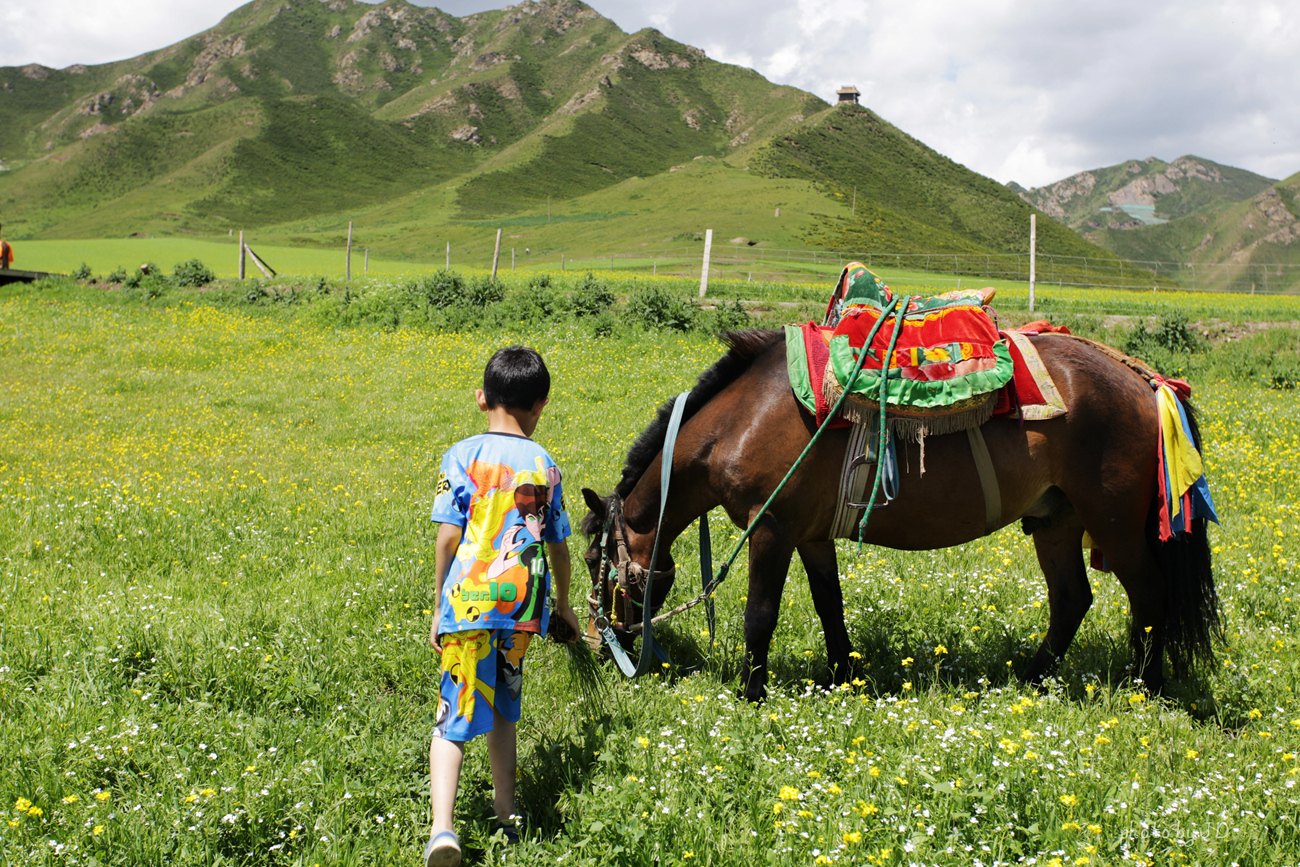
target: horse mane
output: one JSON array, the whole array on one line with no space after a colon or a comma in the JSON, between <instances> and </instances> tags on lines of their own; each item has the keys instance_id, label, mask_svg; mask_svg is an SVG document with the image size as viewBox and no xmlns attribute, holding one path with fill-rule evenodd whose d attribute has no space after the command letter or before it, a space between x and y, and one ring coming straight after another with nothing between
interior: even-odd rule
<instances>
[{"instance_id":1,"label":"horse mane","mask_svg":"<svg viewBox=\"0 0 1300 867\"><path fill-rule=\"evenodd\" d=\"M716 362L702 373L688 395L684 408L683 421L690 418L714 397L746 371L755 359L784 337L780 330L749 329L720 333L719 338L728 348L727 352ZM620 480L616 486L614 495L624 499L629 495L648 467L663 448L675 397L667 400L659 408L655 417L639 436L629 450ZM589 536L599 528L590 513L583 521L583 531Z\"/></svg>"}]
</instances>

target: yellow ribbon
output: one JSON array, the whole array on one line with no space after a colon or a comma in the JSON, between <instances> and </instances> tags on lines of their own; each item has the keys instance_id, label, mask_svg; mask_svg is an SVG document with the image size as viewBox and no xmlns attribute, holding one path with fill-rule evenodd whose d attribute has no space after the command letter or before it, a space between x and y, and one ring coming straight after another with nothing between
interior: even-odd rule
<instances>
[{"instance_id":1,"label":"yellow ribbon","mask_svg":"<svg viewBox=\"0 0 1300 867\"><path fill-rule=\"evenodd\" d=\"M1171 489L1169 493L1171 520L1181 512L1181 500L1187 491L1203 474L1202 460L1194 444L1188 437L1182 424L1176 396L1170 386L1161 386L1157 391L1161 435Z\"/></svg>"}]
</instances>

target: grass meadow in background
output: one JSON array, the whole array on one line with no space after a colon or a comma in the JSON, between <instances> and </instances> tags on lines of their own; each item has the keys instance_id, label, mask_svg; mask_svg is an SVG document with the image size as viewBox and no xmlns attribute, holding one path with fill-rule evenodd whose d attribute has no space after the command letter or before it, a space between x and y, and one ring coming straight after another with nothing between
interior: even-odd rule
<instances>
[{"instance_id":1,"label":"grass meadow in background","mask_svg":"<svg viewBox=\"0 0 1300 867\"><path fill-rule=\"evenodd\" d=\"M427 519L441 451L484 426L471 398L491 350L521 340L541 350L553 374L553 397L536 435L563 467L572 517L581 517L580 486L609 492L629 445L664 399L688 386L722 349L708 333L619 326L597 337L588 318L498 317L488 329L436 330L404 300L414 277L362 281L324 293L275 281L154 295L50 283L0 293L0 754L0 860L16 864L331 865L416 864L427 832L427 745L437 697L437 657L428 645L434 534ZM1038 864L1297 864L1300 746L1299 540L1300 427L1290 366L1300 354L1295 329L1260 324L1295 317L1295 299L1059 292L1041 295L1039 311L1120 345L1129 335L1107 325L1110 314L1217 321L1198 352L1164 359L1192 379L1206 443L1205 460L1222 523L1210 531L1227 635L1215 669L1150 698L1128 680L1127 601L1113 577L1091 572L1096 600L1055 681L1041 694L1016 683L1047 625L1047 594L1030 542L1016 526L946 552L903 553L839 543L848 621L861 668L853 686L827 692L823 641L801 568L793 566L774 643L772 697L758 708L735 698L742 646L743 568L720 588L717 645L709 646L702 614L687 612L664 629L677 667L632 683L606 668L604 698L588 702L572 687L561 648L538 644L530 654L520 745L520 801L530 820L525 845L508 851L488 835L490 776L482 743L469 747L457 817L469 864L574 865ZM736 292L766 319L816 306L804 289L771 285ZM683 575L674 599L691 592L696 543L690 532L675 545ZM1032 318L1010 288L1000 299L1004 320ZM714 547L725 551L740 532L719 519ZM616 283L621 305L644 284ZM688 282L660 284L682 299Z\"/></svg>"}]
</instances>

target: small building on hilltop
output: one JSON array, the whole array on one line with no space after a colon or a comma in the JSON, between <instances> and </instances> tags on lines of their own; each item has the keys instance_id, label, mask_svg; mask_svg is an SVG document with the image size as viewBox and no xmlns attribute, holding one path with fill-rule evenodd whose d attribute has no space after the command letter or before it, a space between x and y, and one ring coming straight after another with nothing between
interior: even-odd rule
<instances>
[{"instance_id":1,"label":"small building on hilltop","mask_svg":"<svg viewBox=\"0 0 1300 867\"><path fill-rule=\"evenodd\" d=\"M850 102L858 105L860 93L855 86L849 85L840 88L837 92L839 103Z\"/></svg>"}]
</instances>

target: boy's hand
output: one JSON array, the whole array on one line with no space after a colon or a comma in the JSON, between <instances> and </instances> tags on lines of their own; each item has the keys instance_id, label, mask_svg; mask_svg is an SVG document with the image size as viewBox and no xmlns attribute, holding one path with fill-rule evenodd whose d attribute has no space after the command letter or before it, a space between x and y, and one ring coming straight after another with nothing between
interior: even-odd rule
<instances>
[{"instance_id":1,"label":"boy's hand","mask_svg":"<svg viewBox=\"0 0 1300 867\"><path fill-rule=\"evenodd\" d=\"M436 610L431 622L430 637L430 642L431 646L441 653L443 649L440 642L440 635L438 631L439 616Z\"/></svg>"},{"instance_id":2,"label":"boy's hand","mask_svg":"<svg viewBox=\"0 0 1300 867\"><path fill-rule=\"evenodd\" d=\"M560 617L566 628L557 633L557 640L567 643L575 643L582 634L575 612L567 603L557 602L555 608L554 615Z\"/></svg>"}]
</instances>

